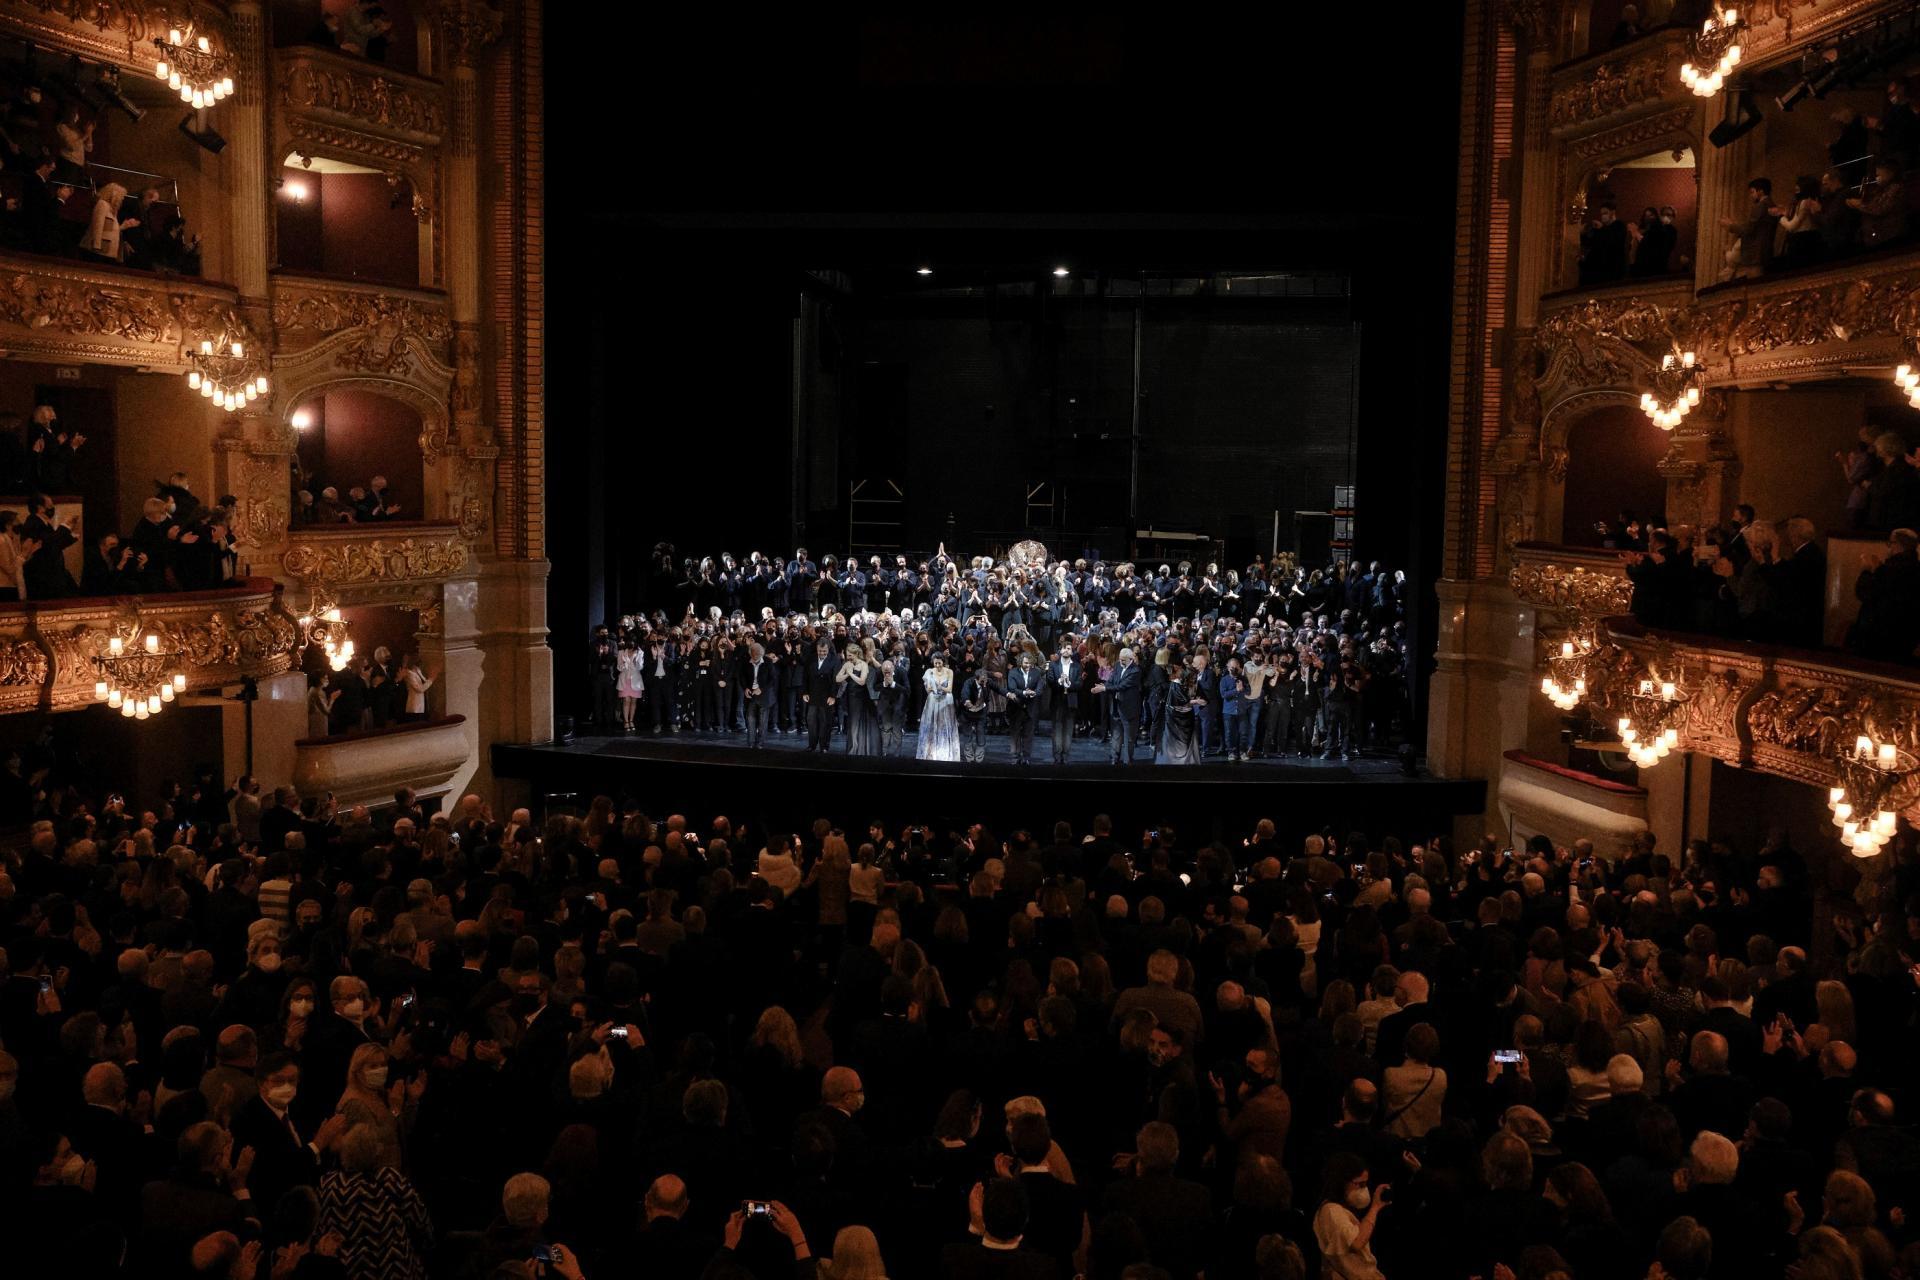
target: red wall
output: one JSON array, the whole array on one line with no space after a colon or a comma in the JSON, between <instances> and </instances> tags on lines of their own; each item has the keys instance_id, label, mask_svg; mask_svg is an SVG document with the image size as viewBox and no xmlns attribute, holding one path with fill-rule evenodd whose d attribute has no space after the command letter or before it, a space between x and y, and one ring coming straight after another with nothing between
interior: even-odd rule
<instances>
[{"instance_id":1,"label":"red wall","mask_svg":"<svg viewBox=\"0 0 1920 1280\"><path fill-rule=\"evenodd\" d=\"M1573 424L1567 437L1569 456L1564 503L1563 543L1596 547L1601 541L1593 527L1597 521L1614 519L1621 510L1630 510L1644 521L1662 516L1666 493L1665 481L1656 468L1669 443L1669 436L1655 427L1636 406L1612 405L1593 411Z\"/></svg>"},{"instance_id":2,"label":"red wall","mask_svg":"<svg viewBox=\"0 0 1920 1280\"><path fill-rule=\"evenodd\" d=\"M278 262L287 269L410 286L419 283L418 223L412 212L410 187L398 208L392 208L392 191L382 174L319 174L290 164L283 168L284 185L276 197ZM295 201L287 192L287 182L304 184L308 194L305 201Z\"/></svg>"},{"instance_id":3,"label":"red wall","mask_svg":"<svg viewBox=\"0 0 1920 1280\"><path fill-rule=\"evenodd\" d=\"M1676 273L1683 269L1683 260L1689 258L1694 247L1698 194L1694 169L1662 168L1615 168L1605 182L1595 184L1595 194L1590 197L1589 217L1595 213L1602 198L1612 198L1621 220L1637 223L1645 208L1671 205L1675 209L1677 240L1668 262L1668 270Z\"/></svg>"},{"instance_id":4,"label":"red wall","mask_svg":"<svg viewBox=\"0 0 1920 1280\"><path fill-rule=\"evenodd\" d=\"M391 497L401 505L400 519L423 519L423 470L418 441L422 426L419 416L411 407L377 394L356 389L336 389L304 401L300 404L314 419L299 439L299 458L302 468L313 476L313 493L330 484L337 488L344 502L351 486L364 486L374 474L385 475Z\"/></svg>"},{"instance_id":5,"label":"red wall","mask_svg":"<svg viewBox=\"0 0 1920 1280\"><path fill-rule=\"evenodd\" d=\"M403 654L417 651L418 614L416 610L395 606L359 606L342 609L342 615L349 627L349 633L354 642L356 656L372 657L376 648L383 645L389 648L396 662Z\"/></svg>"}]
</instances>

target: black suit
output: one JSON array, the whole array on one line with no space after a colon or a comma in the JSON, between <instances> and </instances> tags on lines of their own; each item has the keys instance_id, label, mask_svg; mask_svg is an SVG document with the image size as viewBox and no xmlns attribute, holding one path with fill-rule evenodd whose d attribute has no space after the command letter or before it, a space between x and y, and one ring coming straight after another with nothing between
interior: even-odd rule
<instances>
[{"instance_id":1,"label":"black suit","mask_svg":"<svg viewBox=\"0 0 1920 1280\"><path fill-rule=\"evenodd\" d=\"M1071 744L1074 714L1078 707L1079 685L1085 673L1085 665L1077 661L1063 662L1057 658L1048 667L1047 676L1054 762L1060 764L1067 762Z\"/></svg>"},{"instance_id":2,"label":"black suit","mask_svg":"<svg viewBox=\"0 0 1920 1280\"><path fill-rule=\"evenodd\" d=\"M265 1099L256 1094L239 1109L234 1118L232 1128L236 1150L252 1148L255 1161L249 1175L249 1189L262 1204L275 1206L285 1191L295 1186L318 1186L319 1159L305 1138L295 1135L289 1119L276 1115Z\"/></svg>"},{"instance_id":3,"label":"black suit","mask_svg":"<svg viewBox=\"0 0 1920 1280\"><path fill-rule=\"evenodd\" d=\"M1207 1267L1212 1216L1210 1195L1204 1185L1169 1174L1161 1173L1119 1179L1108 1186L1105 1196L1105 1209L1126 1214L1138 1224L1146 1237L1152 1262L1180 1280L1186 1280Z\"/></svg>"},{"instance_id":4,"label":"black suit","mask_svg":"<svg viewBox=\"0 0 1920 1280\"><path fill-rule=\"evenodd\" d=\"M1012 1250L991 1249L976 1241L962 1244L948 1244L942 1252L940 1273L944 1280L1059 1280L1061 1273L1052 1259L1023 1246Z\"/></svg>"},{"instance_id":5,"label":"black suit","mask_svg":"<svg viewBox=\"0 0 1920 1280\"><path fill-rule=\"evenodd\" d=\"M1029 765L1040 697L1044 692L1045 674L1037 669L1014 666L1008 671L1006 679L1006 707L1013 763Z\"/></svg>"},{"instance_id":6,"label":"black suit","mask_svg":"<svg viewBox=\"0 0 1920 1280\"><path fill-rule=\"evenodd\" d=\"M768 656L757 663L748 662L739 679L739 687L745 710L745 721L750 747L761 747L769 715L772 714L778 694L778 665Z\"/></svg>"},{"instance_id":7,"label":"black suit","mask_svg":"<svg viewBox=\"0 0 1920 1280\"><path fill-rule=\"evenodd\" d=\"M53 599L74 595L75 587L64 561L64 550L76 541L75 535L64 525L56 526L40 515L34 515L23 524L20 536L39 540L41 545L24 567L28 598L38 600Z\"/></svg>"},{"instance_id":8,"label":"black suit","mask_svg":"<svg viewBox=\"0 0 1920 1280\"><path fill-rule=\"evenodd\" d=\"M1134 747L1142 711L1142 684L1140 668L1129 661L1117 667L1105 683L1110 697L1114 722L1110 742L1110 760L1115 763L1132 763Z\"/></svg>"},{"instance_id":9,"label":"black suit","mask_svg":"<svg viewBox=\"0 0 1920 1280\"><path fill-rule=\"evenodd\" d=\"M838 657L830 653L823 658L816 655L806 659L804 670L804 689L807 700L808 746L809 751L826 751L830 744L835 708L828 705L830 699L837 698L837 676L841 663Z\"/></svg>"}]
</instances>

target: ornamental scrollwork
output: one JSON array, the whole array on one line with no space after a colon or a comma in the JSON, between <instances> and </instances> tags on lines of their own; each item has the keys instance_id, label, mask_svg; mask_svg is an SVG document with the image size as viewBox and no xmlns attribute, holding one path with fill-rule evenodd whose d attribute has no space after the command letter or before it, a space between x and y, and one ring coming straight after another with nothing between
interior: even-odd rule
<instances>
[{"instance_id":1,"label":"ornamental scrollwork","mask_svg":"<svg viewBox=\"0 0 1920 1280\"><path fill-rule=\"evenodd\" d=\"M282 566L290 576L311 583L320 583L331 589L349 585L408 581L441 578L462 571L468 563L467 543L457 534L434 537L343 539L330 538L298 541L282 556Z\"/></svg>"},{"instance_id":2,"label":"ornamental scrollwork","mask_svg":"<svg viewBox=\"0 0 1920 1280\"><path fill-rule=\"evenodd\" d=\"M367 347L376 348L389 344L397 337L408 336L426 342L438 352L447 350L454 333L448 307L416 298L339 289L322 289L282 282L277 284L271 313L277 332L328 335L355 327L368 329Z\"/></svg>"},{"instance_id":3,"label":"ornamental scrollwork","mask_svg":"<svg viewBox=\"0 0 1920 1280\"><path fill-rule=\"evenodd\" d=\"M1584 64L1553 87L1548 109L1550 126L1558 131L1686 92L1678 79L1679 45L1663 39L1593 65Z\"/></svg>"},{"instance_id":4,"label":"ornamental scrollwork","mask_svg":"<svg viewBox=\"0 0 1920 1280\"><path fill-rule=\"evenodd\" d=\"M319 110L350 118L363 126L439 138L445 126L443 105L432 96L395 79L354 64L335 65L332 61L303 55L286 66L281 85L282 100L293 110Z\"/></svg>"},{"instance_id":5,"label":"ornamental scrollwork","mask_svg":"<svg viewBox=\"0 0 1920 1280\"><path fill-rule=\"evenodd\" d=\"M1604 573L1581 566L1568 566L1549 561L1522 558L1510 569L1509 584L1518 598L1531 605L1593 617L1623 614L1629 611L1632 586L1622 573Z\"/></svg>"},{"instance_id":6,"label":"ornamental scrollwork","mask_svg":"<svg viewBox=\"0 0 1920 1280\"><path fill-rule=\"evenodd\" d=\"M27 639L12 640L0 640L0 686L29 686L37 688L46 682L49 670L48 654L38 645Z\"/></svg>"}]
</instances>

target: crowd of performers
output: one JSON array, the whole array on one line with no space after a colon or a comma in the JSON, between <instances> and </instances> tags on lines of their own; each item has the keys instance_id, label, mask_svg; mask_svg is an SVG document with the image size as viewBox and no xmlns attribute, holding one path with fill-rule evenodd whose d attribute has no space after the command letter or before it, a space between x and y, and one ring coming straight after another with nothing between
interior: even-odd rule
<instances>
[{"instance_id":1,"label":"crowd of performers","mask_svg":"<svg viewBox=\"0 0 1920 1280\"><path fill-rule=\"evenodd\" d=\"M1066 763L1074 737L1098 741L1110 761L1182 764L1304 754L1350 759L1362 748L1388 746L1406 722L1408 676L1404 573L1371 563L1308 569L1285 557L1229 571L1183 562L1147 566L1032 557L954 559L942 548L931 557L813 558L801 547L788 559L754 555L678 562L665 544L654 551L647 612L597 627L590 644L591 720L596 731L739 735L757 749L772 735L806 735L808 750L974 762L987 759L987 737L1004 735L1012 763L1032 764L1043 723L1053 762Z\"/></svg>"}]
</instances>

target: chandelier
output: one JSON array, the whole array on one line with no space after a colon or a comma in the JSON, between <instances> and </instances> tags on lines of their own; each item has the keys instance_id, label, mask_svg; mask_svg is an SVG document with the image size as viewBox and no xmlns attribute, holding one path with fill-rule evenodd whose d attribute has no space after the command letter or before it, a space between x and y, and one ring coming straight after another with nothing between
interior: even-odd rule
<instances>
[{"instance_id":1,"label":"chandelier","mask_svg":"<svg viewBox=\"0 0 1920 1280\"><path fill-rule=\"evenodd\" d=\"M231 62L224 53L214 51L207 36L196 34L190 25L186 30L171 27L165 38L156 37L153 42L158 50L154 75L196 110L212 106L235 91Z\"/></svg>"},{"instance_id":2,"label":"chandelier","mask_svg":"<svg viewBox=\"0 0 1920 1280\"><path fill-rule=\"evenodd\" d=\"M221 408L230 412L243 407L268 391L268 378L248 355L246 344L228 323L215 338L201 340L196 349L188 350L187 359L190 367L186 376L188 385Z\"/></svg>"},{"instance_id":3,"label":"chandelier","mask_svg":"<svg viewBox=\"0 0 1920 1280\"><path fill-rule=\"evenodd\" d=\"M1920 369L1909 363L1902 363L1896 367L1893 376L1896 383L1907 397L1909 405L1914 408L1920 408Z\"/></svg>"},{"instance_id":4,"label":"chandelier","mask_svg":"<svg viewBox=\"0 0 1920 1280\"><path fill-rule=\"evenodd\" d=\"M1586 633L1578 632L1571 638L1563 640L1557 651L1550 653L1547 658L1548 672L1541 680L1541 691L1556 708L1566 713L1585 700L1588 690L1585 674L1586 666L1594 651L1594 644Z\"/></svg>"},{"instance_id":5,"label":"chandelier","mask_svg":"<svg viewBox=\"0 0 1920 1280\"><path fill-rule=\"evenodd\" d=\"M303 633L302 645L320 647L331 670L343 672L354 656L355 646L340 609L316 587L309 609L296 619Z\"/></svg>"},{"instance_id":6,"label":"chandelier","mask_svg":"<svg viewBox=\"0 0 1920 1280\"><path fill-rule=\"evenodd\" d=\"M186 689L188 679L179 669L182 652L162 648L161 636L155 630L142 633L136 620L129 636L109 634L107 654L93 659L99 676L94 685L95 699L127 718L145 720L156 715Z\"/></svg>"},{"instance_id":7,"label":"chandelier","mask_svg":"<svg viewBox=\"0 0 1920 1280\"><path fill-rule=\"evenodd\" d=\"M1639 768L1649 768L1657 764L1679 745L1679 728L1690 696L1673 681L1643 677L1625 700L1629 712L1617 720L1619 736L1628 755Z\"/></svg>"},{"instance_id":8,"label":"chandelier","mask_svg":"<svg viewBox=\"0 0 1920 1280\"><path fill-rule=\"evenodd\" d=\"M1738 35L1746 26L1737 9L1730 6L1723 8L1716 7L1689 41L1694 60L1683 63L1680 69L1680 79L1696 96L1711 97L1719 93L1728 77L1741 60L1742 51Z\"/></svg>"},{"instance_id":9,"label":"chandelier","mask_svg":"<svg viewBox=\"0 0 1920 1280\"><path fill-rule=\"evenodd\" d=\"M1673 350L1664 355L1659 368L1654 375L1654 389L1643 393L1639 404L1654 425L1664 431L1672 431L1700 401L1704 382L1704 373L1693 350L1681 350L1676 343Z\"/></svg>"},{"instance_id":10,"label":"chandelier","mask_svg":"<svg viewBox=\"0 0 1920 1280\"><path fill-rule=\"evenodd\" d=\"M1898 818L1886 801L1897 783L1920 767L1914 756L1891 742L1875 742L1869 735L1858 735L1851 751L1842 751L1833 759L1840 783L1830 788L1828 805L1842 842L1856 857L1867 858L1878 854L1896 832Z\"/></svg>"}]
</instances>

